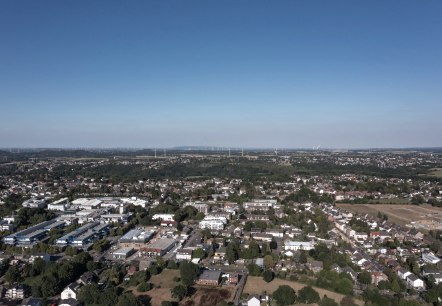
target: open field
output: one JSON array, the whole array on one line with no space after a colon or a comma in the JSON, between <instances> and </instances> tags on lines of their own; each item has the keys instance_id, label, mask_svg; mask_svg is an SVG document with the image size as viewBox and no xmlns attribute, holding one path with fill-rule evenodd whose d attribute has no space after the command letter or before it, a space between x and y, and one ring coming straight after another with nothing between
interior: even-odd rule
<instances>
[{"instance_id":1,"label":"open field","mask_svg":"<svg viewBox=\"0 0 442 306\"><path fill-rule=\"evenodd\" d=\"M421 227L428 230L434 227L441 226L440 222L442 221L442 208L437 207L433 207L429 205L400 205L378 204L335 204L340 208L356 213L363 214L369 214L376 217L379 212L387 215L390 221L403 226L409 225L411 224L417 227Z\"/></svg>"},{"instance_id":2,"label":"open field","mask_svg":"<svg viewBox=\"0 0 442 306\"><path fill-rule=\"evenodd\" d=\"M172 270L166 269L161 272L161 274L152 276L149 281L154 285L154 289L142 294L148 294L151 298L151 306L161 306L161 301L176 301L171 296L170 290L177 285L173 279L180 276L179 270Z\"/></svg>"},{"instance_id":3,"label":"open field","mask_svg":"<svg viewBox=\"0 0 442 306\"><path fill-rule=\"evenodd\" d=\"M431 176L436 177L442 178L442 168L434 168L429 171L427 175Z\"/></svg>"},{"instance_id":4,"label":"open field","mask_svg":"<svg viewBox=\"0 0 442 306\"><path fill-rule=\"evenodd\" d=\"M279 286L283 285L287 285L291 287L296 291L301 289L307 285L301 283L292 281L279 279L275 278L274 280L269 283L265 282L262 277L257 277L249 276L243 292L250 294L260 294L265 291L269 294L273 293ZM335 292L320 288L314 287L315 290L320 294L321 298L325 295L330 298L334 299L338 303L343 299L344 295ZM364 305L363 301L354 299L358 305Z\"/></svg>"}]
</instances>

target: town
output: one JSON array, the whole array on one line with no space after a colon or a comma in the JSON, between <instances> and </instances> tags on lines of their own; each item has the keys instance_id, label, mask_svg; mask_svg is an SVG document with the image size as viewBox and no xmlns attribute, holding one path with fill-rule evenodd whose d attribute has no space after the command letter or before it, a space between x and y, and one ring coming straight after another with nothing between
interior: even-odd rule
<instances>
[{"instance_id":1,"label":"town","mask_svg":"<svg viewBox=\"0 0 442 306\"><path fill-rule=\"evenodd\" d=\"M411 152L245 151L224 150L219 152L170 152L163 155L137 155L132 152L104 153L84 152L84 157L67 157L55 152L5 152L0 166L2 251L0 255L1 297L5 305L179 305L290 305L294 303L326 305L435 305L441 302L442 292L442 187L438 175L442 154L438 152ZM414 213L400 215L408 209Z\"/></svg>"}]
</instances>

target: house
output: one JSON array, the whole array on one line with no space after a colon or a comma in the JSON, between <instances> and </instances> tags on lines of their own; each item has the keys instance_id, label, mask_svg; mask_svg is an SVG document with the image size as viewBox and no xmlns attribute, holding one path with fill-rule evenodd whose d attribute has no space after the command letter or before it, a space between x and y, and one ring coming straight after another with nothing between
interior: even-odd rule
<instances>
[{"instance_id":1,"label":"house","mask_svg":"<svg viewBox=\"0 0 442 306\"><path fill-rule=\"evenodd\" d=\"M57 305L60 306L79 306L84 305L81 302L74 299L67 299L65 300L61 300L59 304Z\"/></svg>"},{"instance_id":2,"label":"house","mask_svg":"<svg viewBox=\"0 0 442 306\"><path fill-rule=\"evenodd\" d=\"M224 260L224 259L226 255L226 247L222 247L218 248L215 252L214 256L214 260Z\"/></svg>"},{"instance_id":3,"label":"house","mask_svg":"<svg viewBox=\"0 0 442 306\"><path fill-rule=\"evenodd\" d=\"M237 285L239 281L239 274L237 273L229 273L228 278L228 283L231 285Z\"/></svg>"},{"instance_id":4,"label":"house","mask_svg":"<svg viewBox=\"0 0 442 306\"><path fill-rule=\"evenodd\" d=\"M72 299L76 300L77 298L77 296L80 286L78 283L72 283L66 287L61 293L61 299L63 300Z\"/></svg>"},{"instance_id":5,"label":"house","mask_svg":"<svg viewBox=\"0 0 442 306\"><path fill-rule=\"evenodd\" d=\"M261 301L257 298L255 297L250 298L247 302L247 306L259 306L261 305Z\"/></svg>"},{"instance_id":6,"label":"house","mask_svg":"<svg viewBox=\"0 0 442 306\"><path fill-rule=\"evenodd\" d=\"M80 283L83 285L87 285L93 283L96 278L97 277L95 273L90 271L89 271L87 272L86 272L82 275L80 277L78 281Z\"/></svg>"},{"instance_id":7,"label":"house","mask_svg":"<svg viewBox=\"0 0 442 306\"><path fill-rule=\"evenodd\" d=\"M411 272L403 268L400 268L397 272L398 276L403 280L407 279L408 276L412 274Z\"/></svg>"},{"instance_id":8,"label":"house","mask_svg":"<svg viewBox=\"0 0 442 306\"><path fill-rule=\"evenodd\" d=\"M422 259L425 263L432 264L436 264L442 260L436 256L431 252L425 252L427 253L422 253Z\"/></svg>"},{"instance_id":9,"label":"house","mask_svg":"<svg viewBox=\"0 0 442 306\"><path fill-rule=\"evenodd\" d=\"M420 288L424 288L424 284L423 280L419 279L415 274L410 274L406 279L407 284L413 288L419 289Z\"/></svg>"},{"instance_id":10,"label":"house","mask_svg":"<svg viewBox=\"0 0 442 306\"><path fill-rule=\"evenodd\" d=\"M380 271L374 271L372 272L371 273L371 283L377 286L380 281L387 281L388 279L387 275Z\"/></svg>"},{"instance_id":11,"label":"house","mask_svg":"<svg viewBox=\"0 0 442 306\"><path fill-rule=\"evenodd\" d=\"M204 270L202 274L201 274L196 282L197 284L204 285L216 286L220 284L220 281L222 272L218 270Z\"/></svg>"},{"instance_id":12,"label":"house","mask_svg":"<svg viewBox=\"0 0 442 306\"><path fill-rule=\"evenodd\" d=\"M40 299L32 297L29 298L25 299L24 299L21 304L21 306L42 306Z\"/></svg>"},{"instance_id":13,"label":"house","mask_svg":"<svg viewBox=\"0 0 442 306\"><path fill-rule=\"evenodd\" d=\"M307 264L307 266L308 268L315 273L318 273L323 270L323 262L321 261L312 261Z\"/></svg>"},{"instance_id":14,"label":"house","mask_svg":"<svg viewBox=\"0 0 442 306\"><path fill-rule=\"evenodd\" d=\"M176 259L179 260L186 260L190 261L192 258L192 250L190 249L181 249L177 251L176 255Z\"/></svg>"},{"instance_id":15,"label":"house","mask_svg":"<svg viewBox=\"0 0 442 306\"><path fill-rule=\"evenodd\" d=\"M28 290L26 289L28 288L23 285L20 284L16 285L15 285L7 290L6 293L5 298L11 300L20 300L24 299L25 295L26 295Z\"/></svg>"},{"instance_id":16,"label":"house","mask_svg":"<svg viewBox=\"0 0 442 306\"><path fill-rule=\"evenodd\" d=\"M314 248L314 243L312 242L291 241L290 241L285 241L284 244L284 249L287 250L297 251L300 250L310 250Z\"/></svg>"}]
</instances>

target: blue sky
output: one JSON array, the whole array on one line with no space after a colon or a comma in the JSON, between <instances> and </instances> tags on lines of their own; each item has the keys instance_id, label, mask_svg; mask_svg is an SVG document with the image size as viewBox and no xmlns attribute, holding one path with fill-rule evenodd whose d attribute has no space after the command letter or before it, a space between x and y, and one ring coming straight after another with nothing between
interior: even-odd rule
<instances>
[{"instance_id":1,"label":"blue sky","mask_svg":"<svg viewBox=\"0 0 442 306\"><path fill-rule=\"evenodd\" d=\"M309 147L319 145L332 148L442 146L442 1L250 1L243 0L219 1L27 1L0 1L0 147L165 147L181 145L256 147Z\"/></svg>"}]
</instances>

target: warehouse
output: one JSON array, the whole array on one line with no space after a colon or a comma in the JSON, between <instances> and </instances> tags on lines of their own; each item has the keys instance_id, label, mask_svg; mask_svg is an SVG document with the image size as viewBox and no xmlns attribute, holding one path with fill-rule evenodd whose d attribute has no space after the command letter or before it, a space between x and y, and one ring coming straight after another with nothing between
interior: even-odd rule
<instances>
[{"instance_id":1,"label":"warehouse","mask_svg":"<svg viewBox=\"0 0 442 306\"><path fill-rule=\"evenodd\" d=\"M140 249L140 256L152 257L161 256L162 256L172 249L176 244L176 240L175 239L167 238L164 238L157 240L154 242L149 244L145 247Z\"/></svg>"}]
</instances>

